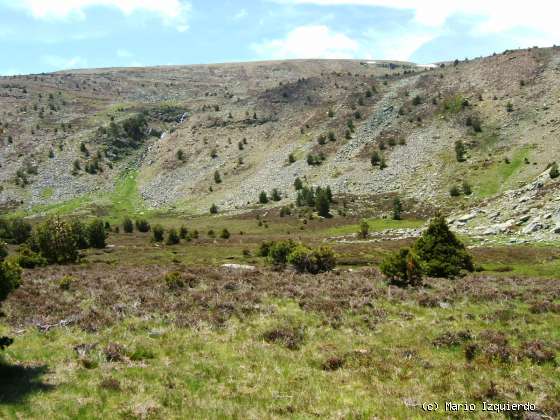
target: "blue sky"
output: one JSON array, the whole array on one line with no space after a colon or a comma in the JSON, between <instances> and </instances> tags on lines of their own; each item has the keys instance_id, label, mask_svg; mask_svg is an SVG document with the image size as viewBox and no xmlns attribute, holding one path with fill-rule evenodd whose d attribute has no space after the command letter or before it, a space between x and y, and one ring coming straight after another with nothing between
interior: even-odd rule
<instances>
[{"instance_id":1,"label":"blue sky","mask_svg":"<svg viewBox=\"0 0 560 420\"><path fill-rule=\"evenodd\" d=\"M560 25L556 22L560 6L546 0L534 0L530 3L500 0L422 0L139 0L0 0L0 75L38 73L72 68L206 63L293 58L345 58L409 60L421 63L485 55L511 48L560 44Z\"/></svg>"}]
</instances>

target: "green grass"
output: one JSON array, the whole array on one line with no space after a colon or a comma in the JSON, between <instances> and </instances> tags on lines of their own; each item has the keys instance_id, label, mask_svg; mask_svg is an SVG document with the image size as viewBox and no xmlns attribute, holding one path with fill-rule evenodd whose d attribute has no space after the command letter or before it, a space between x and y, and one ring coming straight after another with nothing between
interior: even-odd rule
<instances>
[{"instance_id":1,"label":"green grass","mask_svg":"<svg viewBox=\"0 0 560 420\"><path fill-rule=\"evenodd\" d=\"M54 189L51 187L47 187L42 190L40 195L42 199L47 199L51 198L54 193Z\"/></svg>"},{"instance_id":2,"label":"green grass","mask_svg":"<svg viewBox=\"0 0 560 420\"><path fill-rule=\"evenodd\" d=\"M512 346L519 346L515 331L527 331L525 338L537 337L547 340L559 340L558 315L531 315L524 305L515 302L486 304L459 303L448 309L424 308L407 301L400 303L380 299L375 307L385 313L373 329L365 320L369 311L345 314L341 327L329 326L321 315L303 310L291 300L266 300L262 304L270 309L269 314L240 320L232 317L222 328L180 328L163 319L146 320L130 318L100 332L87 333L75 328L57 328L46 334L29 328L4 355L8 363L22 362L46 367L45 373L35 377L35 388L16 377L23 399L0 405L0 418L186 418L302 418L323 417L370 418L381 415L386 418L426 418L420 407L407 407L403 401L420 402L470 401L481 404L485 390L494 382L499 392L517 389L516 400L537 402L545 395L550 399L560 383L553 364L535 365L525 361L512 365L488 364L481 359L471 364L466 364L462 346L435 348L430 342L444 331L470 330L475 336L490 327L484 317L507 307L516 322L501 322L495 326L512 338ZM303 341L300 349L288 350L280 343L265 342L263 332L288 325L304 329ZM119 343L130 362L108 362L102 350L110 343ZM81 362L73 347L83 343L99 343ZM330 372L321 368L326 360L335 356L346 361L342 368ZM486 414L480 411L471 414L461 413L460 417L485 418ZM49 383L41 392L33 391L42 383ZM407 321L402 318L403 311L411 315ZM522 386L530 381L532 387Z\"/></svg>"},{"instance_id":3,"label":"green grass","mask_svg":"<svg viewBox=\"0 0 560 420\"><path fill-rule=\"evenodd\" d=\"M464 97L459 94L452 97L447 98L443 101L440 108L440 112L444 114L457 114L463 110L463 105Z\"/></svg>"},{"instance_id":4,"label":"green grass","mask_svg":"<svg viewBox=\"0 0 560 420\"><path fill-rule=\"evenodd\" d=\"M110 196L111 206L111 214L115 217L120 217L125 215L129 215L140 212L144 210L144 203L138 191L137 180L138 174L138 170L131 170L123 173L117 182L114 191Z\"/></svg>"},{"instance_id":5,"label":"green grass","mask_svg":"<svg viewBox=\"0 0 560 420\"><path fill-rule=\"evenodd\" d=\"M506 189L511 185L510 181L520 170L524 165L524 159L529 156L530 148L522 148L513 152L510 158L510 163L506 163L503 159L482 170L475 173L475 177L470 179L473 186L473 190L476 195L482 198L492 196Z\"/></svg>"},{"instance_id":6,"label":"green grass","mask_svg":"<svg viewBox=\"0 0 560 420\"><path fill-rule=\"evenodd\" d=\"M39 205L33 207L29 214L35 214L40 213L48 215L64 215L72 213L86 206L92 202L92 195L85 195L63 202L45 205Z\"/></svg>"}]
</instances>

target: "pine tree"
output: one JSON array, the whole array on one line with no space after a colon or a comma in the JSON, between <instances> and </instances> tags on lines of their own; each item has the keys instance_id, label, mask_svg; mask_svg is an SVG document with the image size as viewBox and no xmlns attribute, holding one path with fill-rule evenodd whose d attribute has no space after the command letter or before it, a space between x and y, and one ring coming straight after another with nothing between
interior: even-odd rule
<instances>
[{"instance_id":1,"label":"pine tree","mask_svg":"<svg viewBox=\"0 0 560 420\"><path fill-rule=\"evenodd\" d=\"M329 217L330 215L330 202L327 195L326 191L322 190L319 190L316 195L315 202L315 208L319 215L323 217Z\"/></svg>"},{"instance_id":2,"label":"pine tree","mask_svg":"<svg viewBox=\"0 0 560 420\"><path fill-rule=\"evenodd\" d=\"M393 219L396 220L401 220L402 205L401 201L399 197L396 197L393 202Z\"/></svg>"},{"instance_id":3,"label":"pine tree","mask_svg":"<svg viewBox=\"0 0 560 420\"><path fill-rule=\"evenodd\" d=\"M457 276L462 270L473 271L473 265L472 258L467 252L464 246L450 230L443 216L437 215L431 222L428 228L416 242L413 247L414 252L422 262L425 273L430 276L437 277L444 277L448 278Z\"/></svg>"},{"instance_id":4,"label":"pine tree","mask_svg":"<svg viewBox=\"0 0 560 420\"><path fill-rule=\"evenodd\" d=\"M369 224L366 219L362 219L359 226L358 237L363 239L367 238L367 237L369 233Z\"/></svg>"},{"instance_id":5,"label":"pine tree","mask_svg":"<svg viewBox=\"0 0 560 420\"><path fill-rule=\"evenodd\" d=\"M97 219L92 221L88 227L88 241L90 246L94 248L102 249L106 247L106 242L107 234L105 230L105 225L101 219Z\"/></svg>"},{"instance_id":6,"label":"pine tree","mask_svg":"<svg viewBox=\"0 0 560 420\"><path fill-rule=\"evenodd\" d=\"M557 163L555 162L551 165L549 173L550 178L554 179L558 177L560 174Z\"/></svg>"},{"instance_id":7,"label":"pine tree","mask_svg":"<svg viewBox=\"0 0 560 420\"><path fill-rule=\"evenodd\" d=\"M261 191L261 193L259 195L259 203L264 204L268 203L269 200L268 199L267 193L265 191Z\"/></svg>"},{"instance_id":8,"label":"pine tree","mask_svg":"<svg viewBox=\"0 0 560 420\"><path fill-rule=\"evenodd\" d=\"M274 188L272 191L271 195L271 199L274 201L280 201L282 199L280 194L278 190L279 189Z\"/></svg>"},{"instance_id":9,"label":"pine tree","mask_svg":"<svg viewBox=\"0 0 560 420\"><path fill-rule=\"evenodd\" d=\"M303 188L303 184L300 178L298 176L294 181L294 189L297 191L302 189Z\"/></svg>"},{"instance_id":10,"label":"pine tree","mask_svg":"<svg viewBox=\"0 0 560 420\"><path fill-rule=\"evenodd\" d=\"M378 151L373 151L372 155L371 156L371 165L374 166L379 165L381 159L380 155Z\"/></svg>"}]
</instances>

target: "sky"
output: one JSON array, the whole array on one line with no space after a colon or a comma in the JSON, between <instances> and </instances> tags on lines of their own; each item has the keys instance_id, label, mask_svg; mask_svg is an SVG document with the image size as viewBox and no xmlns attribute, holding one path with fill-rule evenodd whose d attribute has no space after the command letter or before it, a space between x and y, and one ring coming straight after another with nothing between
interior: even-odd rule
<instances>
[{"instance_id":1,"label":"sky","mask_svg":"<svg viewBox=\"0 0 560 420\"><path fill-rule=\"evenodd\" d=\"M166 0L0 0L0 75L28 74L80 68L193 64L300 58L332 58L405 60L425 64L439 61L478 57L509 49L560 44L560 26L557 22L560 10L560 3L548 0L534 0L530 2L495 0Z\"/></svg>"}]
</instances>

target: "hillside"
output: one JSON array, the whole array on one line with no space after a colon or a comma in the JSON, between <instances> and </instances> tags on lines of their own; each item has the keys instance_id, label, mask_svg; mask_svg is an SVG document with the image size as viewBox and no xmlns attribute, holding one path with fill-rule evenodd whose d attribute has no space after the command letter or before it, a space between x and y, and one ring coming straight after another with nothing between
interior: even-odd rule
<instances>
[{"instance_id":1,"label":"hillside","mask_svg":"<svg viewBox=\"0 0 560 420\"><path fill-rule=\"evenodd\" d=\"M532 48L469 61L446 62L432 68L411 63L314 60L149 68L97 69L1 78L0 94L0 418L238 419L347 418L417 419L434 417L528 419L560 419L560 241L560 186L558 128L560 121L560 49Z\"/></svg>"},{"instance_id":2,"label":"hillside","mask_svg":"<svg viewBox=\"0 0 560 420\"><path fill-rule=\"evenodd\" d=\"M512 231L549 238L556 227L556 214L543 207L557 194L557 182L543 174L554 160L560 160L560 145L557 140L560 49L536 49L508 51L489 57L428 69L409 63L367 62L344 60L314 60L127 69L100 69L0 78L0 112L2 153L0 157L1 207L36 214L47 212L99 213L173 210L187 214L205 213L213 202L223 212L244 211L258 207L258 192L278 189L283 200L267 206L279 206L294 202L293 182L297 176L311 185L331 186L334 194L344 198L348 213L383 215L383 199L399 194L411 214L429 214L441 206L460 217L456 228L479 234L496 234ZM465 179L472 188L472 194L451 197L448 190L455 185L461 189ZM370 159L374 150L384 157L386 169L371 165ZM464 143L463 162L456 160L455 142ZM528 223L539 228L524 229Z\"/></svg>"}]
</instances>

